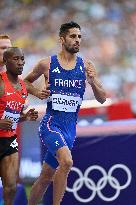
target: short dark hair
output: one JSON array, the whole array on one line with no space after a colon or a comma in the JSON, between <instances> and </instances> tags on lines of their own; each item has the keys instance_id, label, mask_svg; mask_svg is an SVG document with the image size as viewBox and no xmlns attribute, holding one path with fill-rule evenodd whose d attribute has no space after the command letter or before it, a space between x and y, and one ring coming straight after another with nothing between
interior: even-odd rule
<instances>
[{"instance_id":1,"label":"short dark hair","mask_svg":"<svg viewBox=\"0 0 136 205\"><path fill-rule=\"evenodd\" d=\"M80 31L81 29L80 25L73 21L70 22L62 24L60 28L59 35L60 37L66 35L68 33L69 29L74 28L79 28Z\"/></svg>"},{"instance_id":2,"label":"short dark hair","mask_svg":"<svg viewBox=\"0 0 136 205\"><path fill-rule=\"evenodd\" d=\"M17 47L9 47L4 51L3 56L3 60L8 58L11 54L19 50L23 50L21 48Z\"/></svg>"}]
</instances>

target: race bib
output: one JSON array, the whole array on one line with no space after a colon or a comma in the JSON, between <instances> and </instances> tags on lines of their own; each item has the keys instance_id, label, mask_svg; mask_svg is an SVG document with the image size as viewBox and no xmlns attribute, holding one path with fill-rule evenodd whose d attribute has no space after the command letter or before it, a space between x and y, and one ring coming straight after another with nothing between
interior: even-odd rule
<instances>
[{"instance_id":1,"label":"race bib","mask_svg":"<svg viewBox=\"0 0 136 205\"><path fill-rule=\"evenodd\" d=\"M77 108L80 104L81 106L82 100L80 97L81 96L74 96L63 94L52 94L51 100L52 102L52 109L55 110L69 112L76 112L77 110Z\"/></svg>"},{"instance_id":2,"label":"race bib","mask_svg":"<svg viewBox=\"0 0 136 205\"><path fill-rule=\"evenodd\" d=\"M14 113L10 110L5 110L3 114L2 119L6 119L4 118L12 120L13 124L12 125L12 129L15 130L17 126L18 120L19 122L20 114L21 113Z\"/></svg>"}]
</instances>

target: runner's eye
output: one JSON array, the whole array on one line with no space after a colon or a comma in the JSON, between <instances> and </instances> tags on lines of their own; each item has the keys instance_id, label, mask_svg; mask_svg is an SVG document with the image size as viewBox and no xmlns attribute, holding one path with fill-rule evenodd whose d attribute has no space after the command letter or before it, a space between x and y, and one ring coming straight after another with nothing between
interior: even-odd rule
<instances>
[{"instance_id":1,"label":"runner's eye","mask_svg":"<svg viewBox=\"0 0 136 205\"><path fill-rule=\"evenodd\" d=\"M18 61L19 59L19 57L14 57L13 60Z\"/></svg>"}]
</instances>

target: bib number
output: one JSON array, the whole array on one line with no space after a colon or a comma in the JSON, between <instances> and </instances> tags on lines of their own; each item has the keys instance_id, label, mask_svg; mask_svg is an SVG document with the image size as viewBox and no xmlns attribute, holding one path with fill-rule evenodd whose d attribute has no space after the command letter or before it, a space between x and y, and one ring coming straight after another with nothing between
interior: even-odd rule
<instances>
[{"instance_id":1,"label":"bib number","mask_svg":"<svg viewBox=\"0 0 136 205\"><path fill-rule=\"evenodd\" d=\"M82 100L79 96L74 96L63 94L52 94L52 109L55 110L69 112L76 112L77 110L77 108L80 104L81 106Z\"/></svg>"},{"instance_id":2,"label":"bib number","mask_svg":"<svg viewBox=\"0 0 136 205\"><path fill-rule=\"evenodd\" d=\"M13 113L9 111L7 111L5 110L3 114L2 119L8 119L12 120L13 124L12 125L12 129L15 130L17 126L18 120L19 122L20 114L21 113Z\"/></svg>"}]
</instances>

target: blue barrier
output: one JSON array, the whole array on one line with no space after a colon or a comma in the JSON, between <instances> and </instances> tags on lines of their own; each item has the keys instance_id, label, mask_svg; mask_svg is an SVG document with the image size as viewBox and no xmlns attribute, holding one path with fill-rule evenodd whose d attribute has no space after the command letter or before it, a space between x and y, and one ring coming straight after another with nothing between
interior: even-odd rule
<instances>
[{"instance_id":1,"label":"blue barrier","mask_svg":"<svg viewBox=\"0 0 136 205\"><path fill-rule=\"evenodd\" d=\"M136 204L136 162L135 158L136 154L136 133L121 134L119 135L115 133L110 136L101 136L81 137L77 138L74 148L72 152L74 164L68 178L68 187L63 199L62 205L79 205L83 204L88 205L92 204L99 205L132 205ZM43 201L44 205L50 205L52 201L52 187L50 187L44 197Z\"/></svg>"}]
</instances>

